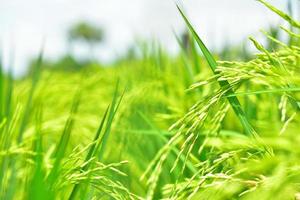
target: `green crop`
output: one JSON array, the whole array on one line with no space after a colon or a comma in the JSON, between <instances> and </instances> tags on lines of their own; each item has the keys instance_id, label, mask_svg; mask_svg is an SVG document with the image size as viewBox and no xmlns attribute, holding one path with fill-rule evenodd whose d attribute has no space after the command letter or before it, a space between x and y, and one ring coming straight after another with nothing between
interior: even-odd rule
<instances>
[{"instance_id":1,"label":"green crop","mask_svg":"<svg viewBox=\"0 0 300 200\"><path fill-rule=\"evenodd\" d=\"M6 74L0 66L0 199L179 199L299 199L300 189L300 137L299 133L300 83L300 22L269 4L263 0L258 1L284 19L291 27L280 26L276 29L289 38L287 42L279 39L267 31L262 31L268 41L273 44L266 47L254 38L249 37L258 53L246 61L218 61L218 57L208 49L182 10L178 7L179 11L189 31L188 44L175 34L180 50L179 55L170 55L158 42L147 42L139 45L140 56L121 59L109 66L102 67L95 63L85 67L80 67L78 71L65 71L47 67L42 50L27 78L14 79L11 72ZM241 53L240 57L250 57Z\"/></svg>"}]
</instances>

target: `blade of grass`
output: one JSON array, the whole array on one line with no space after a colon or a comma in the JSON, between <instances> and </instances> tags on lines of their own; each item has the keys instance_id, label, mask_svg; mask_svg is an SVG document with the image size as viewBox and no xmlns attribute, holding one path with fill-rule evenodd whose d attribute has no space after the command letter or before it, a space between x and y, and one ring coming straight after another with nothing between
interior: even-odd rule
<instances>
[{"instance_id":1,"label":"blade of grass","mask_svg":"<svg viewBox=\"0 0 300 200\"><path fill-rule=\"evenodd\" d=\"M264 94L273 93L277 93L294 92L300 92L300 88L296 87L294 88L281 88L277 89L261 90L256 91L242 92L235 92L237 93L227 95L226 97L240 96L251 95Z\"/></svg>"},{"instance_id":2,"label":"blade of grass","mask_svg":"<svg viewBox=\"0 0 300 200\"><path fill-rule=\"evenodd\" d=\"M107 114L109 110L109 107L108 107L105 112L98 129L97 130L96 134L93 141L93 144L90 149L86 157L84 162L86 162L92 158L95 154L97 152L95 152L97 145L97 144L101 142L99 139L106 119L107 118ZM69 198L70 200L75 198L80 186L80 184L76 184L73 188ZM89 164L88 164L84 166L81 171L83 172L87 170L89 168Z\"/></svg>"},{"instance_id":3,"label":"blade of grass","mask_svg":"<svg viewBox=\"0 0 300 200\"><path fill-rule=\"evenodd\" d=\"M99 161L102 157L105 149L105 144L107 143L108 137L110 133L112 122L121 102L124 94L124 92L118 101L118 93L119 81L117 81L116 89L115 90L112 101L111 106L109 106L106 110L99 127L96 133L93 144L90 149L86 157L85 162L89 160L97 154L98 154L98 157ZM70 200L75 199L80 188L80 184L76 184L73 188L73 189L69 197ZM84 166L82 170L83 172L88 169L89 165L90 164ZM106 123L105 128L102 135L101 135L104 125L106 119L107 119Z\"/></svg>"},{"instance_id":4,"label":"blade of grass","mask_svg":"<svg viewBox=\"0 0 300 200\"><path fill-rule=\"evenodd\" d=\"M77 112L80 102L80 97L81 95L79 89L78 90L75 95L72 105L71 109L70 114L65 124L65 126L59 142L56 148L54 156L55 160L53 167L48 177L47 178L47 183L49 184L49 188L52 189L53 185L55 182L60 165L61 162L65 154L70 137L71 133L74 123L74 116Z\"/></svg>"},{"instance_id":5,"label":"blade of grass","mask_svg":"<svg viewBox=\"0 0 300 200\"><path fill-rule=\"evenodd\" d=\"M177 4L177 7L187 26L191 32L206 59L212 71L216 74L217 63L210 52L205 45L198 35L189 21L183 12ZM235 113L239 119L246 133L246 134L255 136L256 134L255 130L254 129L248 120L246 116L238 99L234 96L230 97L228 97L228 100L232 107ZM234 94L234 92L230 87L230 85L228 81L219 81L221 88L228 88L228 90L226 93L227 95Z\"/></svg>"},{"instance_id":6,"label":"blade of grass","mask_svg":"<svg viewBox=\"0 0 300 200\"><path fill-rule=\"evenodd\" d=\"M17 143L21 143L21 142L23 138L23 133L29 120L32 104L34 93L36 89L40 77L40 73L43 59L43 48L45 47L42 47L42 49L39 54L38 59L33 71L32 76L32 80L31 87L30 89L28 98L24 108L24 115L23 115L19 130L17 138Z\"/></svg>"},{"instance_id":7,"label":"blade of grass","mask_svg":"<svg viewBox=\"0 0 300 200\"><path fill-rule=\"evenodd\" d=\"M43 113L41 104L40 103L37 107L35 123L36 123L36 131L35 138L33 142L33 152L35 152L34 161L35 166L34 167L33 175L28 185L29 185L28 192L28 199L36 200L45 199L45 200L49 199L53 199L53 194L48 189L45 183L44 179L45 175L46 175L44 170L43 169L43 147L42 140L43 142L42 133L42 117Z\"/></svg>"},{"instance_id":8,"label":"blade of grass","mask_svg":"<svg viewBox=\"0 0 300 200\"><path fill-rule=\"evenodd\" d=\"M292 17L285 13L268 3L264 0L257 0L260 2L270 9L271 10L287 21L291 25L297 28L300 28L300 22L296 21L293 19L292 18Z\"/></svg>"},{"instance_id":9,"label":"blade of grass","mask_svg":"<svg viewBox=\"0 0 300 200\"><path fill-rule=\"evenodd\" d=\"M98 153L98 158L100 160L102 159L103 155L107 142L110 131L111 130L112 122L117 111L124 95L125 90L118 101L118 93L119 81L117 81L117 83L113 98L107 120L104 132L101 138L101 144L99 143L97 148L96 149L96 153L97 151ZM99 153L98 151L98 147L99 149Z\"/></svg>"},{"instance_id":10,"label":"blade of grass","mask_svg":"<svg viewBox=\"0 0 300 200\"><path fill-rule=\"evenodd\" d=\"M3 72L3 65L2 67L1 62L0 60L1 76L1 88L2 90L0 96L1 94L1 105L2 111L1 122L3 122L6 124L1 129L0 139L1 141L0 145L0 149L4 151L8 149L10 145L11 141L9 136L10 134L9 128L11 123L11 111L13 87L13 86L12 63L11 63L7 77L6 78ZM1 160L0 169L0 188L1 188L4 175L5 171L6 166L7 168L8 161L6 157L5 157Z\"/></svg>"},{"instance_id":11,"label":"blade of grass","mask_svg":"<svg viewBox=\"0 0 300 200\"><path fill-rule=\"evenodd\" d=\"M21 143L23 138L23 134L27 124L28 124L30 114L32 107L32 102L35 90L36 90L37 85L40 75L40 70L42 63L44 50L44 46L43 44L38 57L38 61L34 67L34 70L32 75L32 79L31 86L27 100L25 104L25 109L22 114L23 115L21 119L19 130L17 133L17 144ZM16 171L17 158L12 158L12 159L8 161L7 168L11 168L11 175L9 178L8 182L9 187L5 193L5 199L12 199L15 194L14 195L14 190L17 184ZM13 83L12 76L12 66L11 66L10 71L10 73L8 79L8 94L6 100L7 109L6 112L9 118L11 104L12 102L11 97L12 99L12 87ZM8 132L7 131L5 136L6 138L4 141L7 148L9 147L11 142L12 142L12 138L9 138ZM13 61L13 57L12 57L11 61ZM8 124L6 127L9 128ZM11 64L12 65L13 62L11 62Z\"/></svg>"}]
</instances>

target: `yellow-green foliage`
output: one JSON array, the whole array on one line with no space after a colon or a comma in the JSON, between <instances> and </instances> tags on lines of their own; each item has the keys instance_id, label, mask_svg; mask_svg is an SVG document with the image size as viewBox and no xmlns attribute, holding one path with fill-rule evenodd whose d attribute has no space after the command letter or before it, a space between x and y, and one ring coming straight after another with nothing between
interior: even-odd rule
<instances>
[{"instance_id":1,"label":"yellow-green foliage","mask_svg":"<svg viewBox=\"0 0 300 200\"><path fill-rule=\"evenodd\" d=\"M178 56L171 56L156 44L142 47L142 57L125 59L107 67L91 66L75 71L44 69L41 55L29 78L13 81L9 75L0 74L0 199L196 199L294 199L300 193L300 148L299 122L300 62L299 34L281 26L283 32L294 39L288 45L264 32L269 40L277 44L278 49L270 52L254 39L250 38L259 52L252 60L245 62L223 61L216 62L182 12L182 14L195 40L187 51L183 46ZM299 28L299 22L261 0L265 5L281 16L295 28ZM199 50L203 51L204 57L200 56Z\"/></svg>"}]
</instances>

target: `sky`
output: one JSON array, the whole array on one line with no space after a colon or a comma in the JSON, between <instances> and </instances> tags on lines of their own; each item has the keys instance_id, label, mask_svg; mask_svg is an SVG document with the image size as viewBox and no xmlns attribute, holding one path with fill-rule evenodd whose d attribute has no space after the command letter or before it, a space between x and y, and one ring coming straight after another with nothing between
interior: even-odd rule
<instances>
[{"instance_id":1,"label":"sky","mask_svg":"<svg viewBox=\"0 0 300 200\"><path fill-rule=\"evenodd\" d=\"M16 74L23 74L26 70L26 66L30 59L38 54L41 48L43 41L45 41L45 57L55 59L64 54L67 48L66 37L66 33L70 26L76 22L86 20L105 28L105 41L103 45L97 49L94 56L103 61L110 61L117 55L122 54L129 46L135 42L137 38L142 39L155 39L161 42L161 44L171 51L176 51L177 46L173 31L180 33L184 28L184 24L175 6L175 1L181 5L199 34L210 48L217 48L227 43L231 43L236 44L245 40L248 36L252 35L256 36L260 29L266 28L271 24L278 24L280 21L279 17L254 0L132 0L20 0L0 0L0 48L2 52L5 66L8 67L12 56L14 61L12 65ZM286 0L268 0L274 5L284 10ZM76 54L81 54L84 48L78 48Z\"/></svg>"}]
</instances>

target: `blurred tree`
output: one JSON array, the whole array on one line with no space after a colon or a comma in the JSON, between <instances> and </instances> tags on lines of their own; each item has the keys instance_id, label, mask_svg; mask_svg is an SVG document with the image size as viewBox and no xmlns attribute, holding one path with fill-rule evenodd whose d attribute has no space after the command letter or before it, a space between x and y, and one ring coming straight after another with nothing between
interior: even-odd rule
<instances>
[{"instance_id":1,"label":"blurred tree","mask_svg":"<svg viewBox=\"0 0 300 200\"><path fill-rule=\"evenodd\" d=\"M85 64L77 62L72 56L66 55L65 55L56 62L53 63L51 67L54 69L56 69L66 71L72 72L73 71L77 71L83 68Z\"/></svg>"},{"instance_id":2,"label":"blurred tree","mask_svg":"<svg viewBox=\"0 0 300 200\"><path fill-rule=\"evenodd\" d=\"M75 72L84 68L88 65L87 63L77 62L73 57L69 55L66 55L60 58L56 61L47 60L43 60L42 66L41 67L42 69L53 70L60 70L68 72ZM32 74L34 71L35 66L36 66L38 61L37 59L33 59L29 64L27 75L32 75Z\"/></svg>"},{"instance_id":3,"label":"blurred tree","mask_svg":"<svg viewBox=\"0 0 300 200\"><path fill-rule=\"evenodd\" d=\"M90 23L86 22L79 22L71 27L68 33L69 40L71 44L76 41L80 41L85 43L88 44L91 54L93 54L93 52L95 44L102 42L104 38L104 33L103 29L96 26Z\"/></svg>"}]
</instances>

